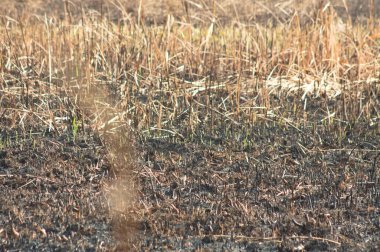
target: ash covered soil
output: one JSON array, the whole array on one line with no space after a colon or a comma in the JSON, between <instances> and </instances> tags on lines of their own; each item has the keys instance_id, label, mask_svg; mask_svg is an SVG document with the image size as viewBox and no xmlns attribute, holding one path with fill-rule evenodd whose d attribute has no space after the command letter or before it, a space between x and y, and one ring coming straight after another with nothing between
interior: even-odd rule
<instances>
[{"instance_id":1,"label":"ash covered soil","mask_svg":"<svg viewBox=\"0 0 380 252\"><path fill-rule=\"evenodd\" d=\"M90 137L77 143L69 142L61 137L46 136L33 138L33 140L20 140L8 147L3 148L0 152L0 199L1 203L0 212L0 237L1 241L0 250L5 251L63 251L72 250L87 251L104 250L112 243L112 236L107 213L107 202L101 191L102 185L106 179L109 167L104 162L104 152L100 142Z\"/></svg>"},{"instance_id":2,"label":"ash covered soil","mask_svg":"<svg viewBox=\"0 0 380 252\"><path fill-rule=\"evenodd\" d=\"M112 178L109 175L110 165L107 159L107 152L100 138L91 132L85 133L81 131L75 139L69 122L62 123L66 130L58 131L55 125L49 125L40 117L38 112L20 114L16 112L26 107L21 95L11 94L0 90L1 104L0 133L1 131L0 167L0 251L107 251L114 242L112 238L108 202L102 189L103 185ZM68 116L74 105L63 101L52 95L50 99L36 100L35 111L41 106L48 104L51 113L58 117Z\"/></svg>"},{"instance_id":3,"label":"ash covered soil","mask_svg":"<svg viewBox=\"0 0 380 252\"><path fill-rule=\"evenodd\" d=\"M189 141L167 138L158 139L148 138L137 141L137 161L133 171L133 178L136 184L137 196L127 211L113 214L104 188L116 181L109 149L99 135L86 128L80 130L75 141L70 130L57 134L49 131L49 127L22 126L40 130L41 134L22 134L25 130L14 128L9 131L11 110L3 98L3 115L1 127L3 145L0 152L0 235L2 251L71 251L183 250L256 251L299 250L316 251L337 249L343 251L378 250L380 246L380 156L379 152L380 140L378 123L359 122L344 133L343 137L338 134L340 127L333 125L306 126L298 128L272 121L259 122L245 134L251 140L248 148L239 137L245 129L230 127L230 133L203 133L202 137ZM317 116L309 122L321 121L319 116L311 109L320 107L316 98L309 112Z\"/></svg>"},{"instance_id":4,"label":"ash covered soil","mask_svg":"<svg viewBox=\"0 0 380 252\"><path fill-rule=\"evenodd\" d=\"M145 249L183 250L204 249L224 251L256 251L299 250L314 251L339 250L343 251L378 250L380 245L379 206L380 201L379 186L379 132L362 126L357 126L344 141L342 145L338 144L331 131L321 132L312 135L305 129L274 127L264 124L253 129L251 137L254 143L250 151L242 151L231 148L206 147L195 144L177 144L154 140L148 141L145 146L145 162L140 171L144 217Z\"/></svg>"}]
</instances>

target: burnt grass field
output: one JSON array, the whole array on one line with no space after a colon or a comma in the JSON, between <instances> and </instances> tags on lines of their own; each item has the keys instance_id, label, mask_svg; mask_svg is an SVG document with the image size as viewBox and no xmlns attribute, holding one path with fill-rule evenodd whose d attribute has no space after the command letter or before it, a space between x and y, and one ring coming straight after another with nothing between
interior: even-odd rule
<instances>
[{"instance_id":1,"label":"burnt grass field","mask_svg":"<svg viewBox=\"0 0 380 252\"><path fill-rule=\"evenodd\" d=\"M159 4L152 1L119 2L105 1L50 1L44 5L38 1L10 1L0 8L0 196L0 251L379 251L380 246L380 24L377 0L360 4L353 0L348 6L336 1L305 2L299 1L260 1L235 4L231 1L164 1Z\"/></svg>"}]
</instances>

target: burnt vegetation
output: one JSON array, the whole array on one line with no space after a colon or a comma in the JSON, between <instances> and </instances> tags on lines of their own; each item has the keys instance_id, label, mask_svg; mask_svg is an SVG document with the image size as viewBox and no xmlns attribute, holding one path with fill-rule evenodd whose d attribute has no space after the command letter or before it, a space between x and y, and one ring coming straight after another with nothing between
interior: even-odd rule
<instances>
[{"instance_id":1,"label":"burnt vegetation","mask_svg":"<svg viewBox=\"0 0 380 252\"><path fill-rule=\"evenodd\" d=\"M380 250L380 37L379 4L377 0L357 1L208 1L60 1L50 0L45 4L41 1L7 1L0 9L0 251L135 251L155 250L192 251L329 251Z\"/></svg>"}]
</instances>

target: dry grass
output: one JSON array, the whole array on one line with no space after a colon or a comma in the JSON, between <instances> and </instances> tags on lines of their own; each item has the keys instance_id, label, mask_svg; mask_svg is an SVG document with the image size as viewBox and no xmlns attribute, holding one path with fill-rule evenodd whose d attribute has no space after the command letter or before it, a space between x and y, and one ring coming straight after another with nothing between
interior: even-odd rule
<instances>
[{"instance_id":1,"label":"dry grass","mask_svg":"<svg viewBox=\"0 0 380 252\"><path fill-rule=\"evenodd\" d=\"M117 218L126 218L129 224L128 210L136 218L145 216L153 210L144 203L138 202L135 190L142 193L146 184L125 186L125 181L135 181L142 177L159 178L162 174L147 169L133 176L132 170L136 170L134 135L139 141L168 139L171 143L199 143L209 146L219 145L236 150L252 151L256 147L254 132L259 126L275 125L300 132L314 132L312 139L322 139L316 132L329 132L340 141L338 145L344 149L345 136L357 125L364 125L370 129L368 136L378 140L380 109L380 25L374 1L367 3L368 19L357 18L351 14L356 3L335 2L277 1L243 1L237 5L232 1L168 1L136 1L132 2L110 1L86 2L79 6L78 1L49 1L47 7L53 11L46 14L40 1L22 1L3 11L0 20L0 95L2 128L15 138L15 134L23 135L40 134L40 125L57 135L71 135L84 134L87 129L98 132L107 148L117 183L105 185L103 190L110 195L110 204ZM6 148L12 140L1 137L0 148ZM255 211L242 204L242 211ZM65 104L76 104L68 110ZM178 211L173 204L172 211ZM25 10L33 10L33 15Z\"/></svg>"},{"instance_id":2,"label":"dry grass","mask_svg":"<svg viewBox=\"0 0 380 252\"><path fill-rule=\"evenodd\" d=\"M33 97L35 83L29 84L28 74L32 73L40 77L38 81L46 88L38 92L46 95L48 87L51 92L62 92L74 86L90 86L97 82L114 86L122 97L122 102L132 119L139 114L143 115L139 122L134 122L139 129L162 128L185 112L188 105L198 97L211 98L210 90L226 93L222 100L214 100L213 109L233 119L263 115L268 111L276 115L276 108L272 105L268 95L275 93L282 97L295 92L301 93L302 100L323 95L344 100L351 107L347 113L353 117L368 116L376 104L375 99L359 104L348 102L379 88L376 82L379 73L378 44L377 36L380 32L377 27L359 24L343 23L331 6L325 5L316 10L313 23L301 27L301 17L295 12L288 22L270 29L259 24L249 25L234 22L229 25L222 25L217 21L202 19L202 25L195 26L182 20L177 20L170 16L163 26L145 26L127 14L116 23L107 21L107 15L102 16L98 13L90 12L83 16L79 23L70 23L68 16L63 20L54 17L30 16L18 21L6 16L2 18L3 28L0 35L3 39L2 60L3 77L8 87L14 72L25 77L26 98ZM193 107L192 118L189 123L194 129L199 121L197 107L209 106L209 101L202 101ZM341 115L340 119L352 120ZM157 95L166 101L157 100ZM228 101L232 106L224 106Z\"/></svg>"}]
</instances>

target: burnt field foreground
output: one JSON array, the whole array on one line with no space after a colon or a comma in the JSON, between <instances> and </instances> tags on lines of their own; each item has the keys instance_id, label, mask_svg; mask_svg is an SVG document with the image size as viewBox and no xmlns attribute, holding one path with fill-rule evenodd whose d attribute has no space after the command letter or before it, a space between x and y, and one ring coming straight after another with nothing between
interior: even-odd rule
<instances>
[{"instance_id":1,"label":"burnt field foreground","mask_svg":"<svg viewBox=\"0 0 380 252\"><path fill-rule=\"evenodd\" d=\"M356 11L356 0L344 6L335 1L310 4L289 1L245 2L241 5L228 1L168 1L160 5L150 1L123 4L110 1L72 2L51 0L45 5L22 1L1 10L0 43L0 251L312 251L376 251L380 249L380 28L375 1L369 1Z\"/></svg>"},{"instance_id":2,"label":"burnt field foreground","mask_svg":"<svg viewBox=\"0 0 380 252\"><path fill-rule=\"evenodd\" d=\"M175 144L164 141L150 140L145 146L145 158L147 162L141 169L141 178L145 219L144 227L146 243L143 248L187 249L200 248L253 251L262 249L283 250L301 249L310 250L349 249L353 250L379 248L378 176L378 133L361 125L340 144L338 138L328 131L320 131L320 138L307 129L297 130L269 124L254 127L252 150L245 151L194 144Z\"/></svg>"}]
</instances>

